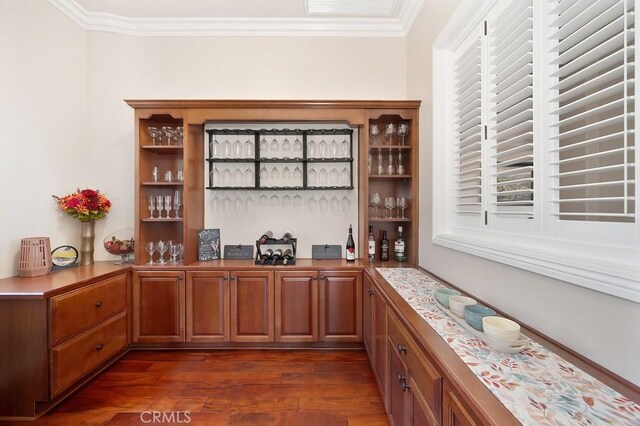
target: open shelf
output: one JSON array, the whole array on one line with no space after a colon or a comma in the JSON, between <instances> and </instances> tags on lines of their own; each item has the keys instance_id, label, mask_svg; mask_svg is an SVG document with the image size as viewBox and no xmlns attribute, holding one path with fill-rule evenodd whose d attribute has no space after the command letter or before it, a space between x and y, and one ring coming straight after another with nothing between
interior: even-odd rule
<instances>
[{"instance_id":1,"label":"open shelf","mask_svg":"<svg viewBox=\"0 0 640 426\"><path fill-rule=\"evenodd\" d=\"M139 219L143 222L155 223L170 222L183 222L183 218L141 218L143 219Z\"/></svg>"},{"instance_id":2,"label":"open shelf","mask_svg":"<svg viewBox=\"0 0 640 426\"><path fill-rule=\"evenodd\" d=\"M401 223L404 222L411 222L411 218L382 218L370 217L369 220L371 222L392 222L390 223L397 222Z\"/></svg>"},{"instance_id":3,"label":"open shelf","mask_svg":"<svg viewBox=\"0 0 640 426\"><path fill-rule=\"evenodd\" d=\"M412 175L368 175L369 179L411 179Z\"/></svg>"},{"instance_id":4,"label":"open shelf","mask_svg":"<svg viewBox=\"0 0 640 426\"><path fill-rule=\"evenodd\" d=\"M183 145L142 145L140 149L158 154L178 154L183 152Z\"/></svg>"},{"instance_id":5,"label":"open shelf","mask_svg":"<svg viewBox=\"0 0 640 426\"><path fill-rule=\"evenodd\" d=\"M166 182L162 181L164 182L143 182L140 184L144 186L159 187L181 187L183 186L183 182L177 182L179 181L171 182Z\"/></svg>"}]
</instances>

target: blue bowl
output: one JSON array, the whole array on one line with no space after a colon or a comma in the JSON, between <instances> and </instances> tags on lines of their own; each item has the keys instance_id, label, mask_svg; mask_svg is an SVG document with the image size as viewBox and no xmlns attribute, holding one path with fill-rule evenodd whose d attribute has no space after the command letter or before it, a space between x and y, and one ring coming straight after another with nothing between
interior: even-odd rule
<instances>
[{"instance_id":1,"label":"blue bowl","mask_svg":"<svg viewBox=\"0 0 640 426\"><path fill-rule=\"evenodd\" d=\"M445 288L439 288L434 292L435 297L439 303L448 309L449 309L449 297L451 296L458 295L462 294L459 291L451 289Z\"/></svg>"},{"instance_id":2,"label":"blue bowl","mask_svg":"<svg viewBox=\"0 0 640 426\"><path fill-rule=\"evenodd\" d=\"M492 309L482 305L466 305L464 311L464 317L466 321L470 326L479 331L483 331L482 318L486 316L493 316L497 313Z\"/></svg>"}]
</instances>

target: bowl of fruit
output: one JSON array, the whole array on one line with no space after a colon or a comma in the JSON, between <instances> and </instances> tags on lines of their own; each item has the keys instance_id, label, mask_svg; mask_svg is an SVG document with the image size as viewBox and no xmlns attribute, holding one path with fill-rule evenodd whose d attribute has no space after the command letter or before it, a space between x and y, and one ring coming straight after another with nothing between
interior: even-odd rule
<instances>
[{"instance_id":1,"label":"bowl of fruit","mask_svg":"<svg viewBox=\"0 0 640 426\"><path fill-rule=\"evenodd\" d=\"M134 251L134 230L131 228L126 228L114 232L105 237L103 242L105 250L110 254L118 256L121 256L121 261L116 263L119 264L130 263L132 260L132 255Z\"/></svg>"}]
</instances>

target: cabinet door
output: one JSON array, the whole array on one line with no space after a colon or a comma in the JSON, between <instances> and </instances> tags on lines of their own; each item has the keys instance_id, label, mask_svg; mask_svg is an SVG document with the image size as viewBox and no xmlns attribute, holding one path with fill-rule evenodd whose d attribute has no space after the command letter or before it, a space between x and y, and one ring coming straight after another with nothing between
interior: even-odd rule
<instances>
[{"instance_id":1,"label":"cabinet door","mask_svg":"<svg viewBox=\"0 0 640 426\"><path fill-rule=\"evenodd\" d=\"M414 426L438 426L439 424L428 403L424 396L423 392L413 376L411 371L409 371L409 377L408 382L409 386L408 407L409 425Z\"/></svg>"},{"instance_id":2,"label":"cabinet door","mask_svg":"<svg viewBox=\"0 0 640 426\"><path fill-rule=\"evenodd\" d=\"M133 311L133 342L185 342L185 298L184 273L180 271L147 271L141 272L135 271L133 275L132 297Z\"/></svg>"},{"instance_id":3,"label":"cabinet door","mask_svg":"<svg viewBox=\"0 0 640 426\"><path fill-rule=\"evenodd\" d=\"M316 342L318 338L318 295L317 272L309 271L276 271L275 276L275 342Z\"/></svg>"},{"instance_id":4,"label":"cabinet door","mask_svg":"<svg viewBox=\"0 0 640 426\"><path fill-rule=\"evenodd\" d=\"M393 426L401 426L405 424L407 392L408 384L407 369L403 361L398 354L392 344L387 344L388 350L389 379L387 391L388 395L388 404L387 411L391 422Z\"/></svg>"},{"instance_id":5,"label":"cabinet door","mask_svg":"<svg viewBox=\"0 0 640 426\"><path fill-rule=\"evenodd\" d=\"M227 271L211 271L199 272L187 272L186 289L186 340L190 342L229 342L229 275Z\"/></svg>"},{"instance_id":6,"label":"cabinet door","mask_svg":"<svg viewBox=\"0 0 640 426\"><path fill-rule=\"evenodd\" d=\"M274 342L274 285L273 272L265 271L231 271L230 276L230 329L231 333L230 340L234 342Z\"/></svg>"},{"instance_id":7,"label":"cabinet door","mask_svg":"<svg viewBox=\"0 0 640 426\"><path fill-rule=\"evenodd\" d=\"M446 386L443 393L443 425L448 426L476 426L475 422L456 397Z\"/></svg>"},{"instance_id":8,"label":"cabinet door","mask_svg":"<svg viewBox=\"0 0 640 426\"><path fill-rule=\"evenodd\" d=\"M320 341L327 342L362 342L362 336L362 272L348 272L320 271L320 293L319 297L320 313L320 322L319 327Z\"/></svg>"},{"instance_id":9,"label":"cabinet door","mask_svg":"<svg viewBox=\"0 0 640 426\"><path fill-rule=\"evenodd\" d=\"M374 287L373 290L373 336L374 358L375 360L374 369L378 382L380 391L382 395L386 405L388 405L387 399L385 398L387 390L386 388L387 366L387 305L381 293Z\"/></svg>"},{"instance_id":10,"label":"cabinet door","mask_svg":"<svg viewBox=\"0 0 640 426\"><path fill-rule=\"evenodd\" d=\"M364 274L364 281L363 308L364 312L363 325L363 330L364 334L363 339L365 348L369 357L372 368L375 366L373 332L373 284L368 276Z\"/></svg>"}]
</instances>

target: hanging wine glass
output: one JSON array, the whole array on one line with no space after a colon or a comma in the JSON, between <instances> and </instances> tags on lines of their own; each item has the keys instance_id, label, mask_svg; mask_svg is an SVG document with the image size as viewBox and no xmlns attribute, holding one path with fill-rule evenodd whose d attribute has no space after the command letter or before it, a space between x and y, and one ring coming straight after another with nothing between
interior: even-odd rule
<instances>
[{"instance_id":1,"label":"hanging wine glass","mask_svg":"<svg viewBox=\"0 0 640 426\"><path fill-rule=\"evenodd\" d=\"M329 176L330 174L330 181L332 186L337 186L338 184L340 174L339 173L335 167L330 171Z\"/></svg>"},{"instance_id":2,"label":"hanging wine glass","mask_svg":"<svg viewBox=\"0 0 640 426\"><path fill-rule=\"evenodd\" d=\"M308 184L311 186L315 186L317 182L317 173L314 168L310 170L309 169L307 175L308 179Z\"/></svg>"},{"instance_id":3,"label":"hanging wine glass","mask_svg":"<svg viewBox=\"0 0 640 426\"><path fill-rule=\"evenodd\" d=\"M270 150L272 153L276 153L280 151L280 146L278 141L276 137L274 136L273 140L271 142L270 146Z\"/></svg>"},{"instance_id":4,"label":"hanging wine glass","mask_svg":"<svg viewBox=\"0 0 640 426\"><path fill-rule=\"evenodd\" d=\"M308 141L307 148L307 158L316 158L317 156L317 149L316 142L312 139Z\"/></svg>"},{"instance_id":5,"label":"hanging wine glass","mask_svg":"<svg viewBox=\"0 0 640 426\"><path fill-rule=\"evenodd\" d=\"M255 182L255 173L253 169L249 168L247 168L244 173L244 184L246 187L250 187L254 186Z\"/></svg>"},{"instance_id":6,"label":"hanging wine glass","mask_svg":"<svg viewBox=\"0 0 640 426\"><path fill-rule=\"evenodd\" d=\"M228 139L228 135L225 135L225 140L222 144L223 157L226 158L231 158L232 156L232 146Z\"/></svg>"},{"instance_id":7,"label":"hanging wine glass","mask_svg":"<svg viewBox=\"0 0 640 426\"><path fill-rule=\"evenodd\" d=\"M320 212L327 212L328 210L329 203L327 199L323 196L319 199Z\"/></svg>"},{"instance_id":8,"label":"hanging wine glass","mask_svg":"<svg viewBox=\"0 0 640 426\"><path fill-rule=\"evenodd\" d=\"M327 143L323 138L320 143L319 146L319 157L322 158L327 158L329 154L329 147Z\"/></svg>"},{"instance_id":9,"label":"hanging wine glass","mask_svg":"<svg viewBox=\"0 0 640 426\"><path fill-rule=\"evenodd\" d=\"M282 178L287 180L291 179L291 172L290 170L286 165L282 173Z\"/></svg>"},{"instance_id":10,"label":"hanging wine glass","mask_svg":"<svg viewBox=\"0 0 640 426\"><path fill-rule=\"evenodd\" d=\"M270 178L275 181L276 180L280 179L280 173L277 167L275 165L271 170L270 174Z\"/></svg>"},{"instance_id":11,"label":"hanging wine glass","mask_svg":"<svg viewBox=\"0 0 640 426\"><path fill-rule=\"evenodd\" d=\"M237 195L234 199L234 211L237 212L243 212L244 210L244 203L242 199Z\"/></svg>"},{"instance_id":12,"label":"hanging wine glass","mask_svg":"<svg viewBox=\"0 0 640 426\"><path fill-rule=\"evenodd\" d=\"M321 169L318 175L320 185L324 186L327 185L328 179L328 174L325 168L321 168Z\"/></svg>"},{"instance_id":13,"label":"hanging wine glass","mask_svg":"<svg viewBox=\"0 0 640 426\"><path fill-rule=\"evenodd\" d=\"M341 175L342 185L345 186L350 186L351 182L351 178L349 170L346 167L342 169Z\"/></svg>"},{"instance_id":14,"label":"hanging wine glass","mask_svg":"<svg viewBox=\"0 0 640 426\"><path fill-rule=\"evenodd\" d=\"M269 174L267 169L265 165L263 164L260 170L260 174L259 175L261 183L263 184L267 182L269 178Z\"/></svg>"},{"instance_id":15,"label":"hanging wine glass","mask_svg":"<svg viewBox=\"0 0 640 426\"><path fill-rule=\"evenodd\" d=\"M341 207L343 212L345 212L349 211L351 206L351 202L350 197L349 199L345 194L341 200Z\"/></svg>"},{"instance_id":16,"label":"hanging wine glass","mask_svg":"<svg viewBox=\"0 0 640 426\"><path fill-rule=\"evenodd\" d=\"M341 144L341 157L345 158L349 158L350 156L350 147L349 143L345 136L345 138Z\"/></svg>"},{"instance_id":17,"label":"hanging wine glass","mask_svg":"<svg viewBox=\"0 0 640 426\"><path fill-rule=\"evenodd\" d=\"M217 139L217 135L214 135L214 138L211 143L210 150L211 156L214 158L219 158L221 155L221 146L218 140Z\"/></svg>"},{"instance_id":18,"label":"hanging wine glass","mask_svg":"<svg viewBox=\"0 0 640 426\"><path fill-rule=\"evenodd\" d=\"M260 153L261 157L265 157L265 155L268 151L268 143L265 136L263 135L262 139L260 141L259 150L260 148Z\"/></svg>"},{"instance_id":19,"label":"hanging wine glass","mask_svg":"<svg viewBox=\"0 0 640 426\"><path fill-rule=\"evenodd\" d=\"M249 139L247 139L244 144L244 152L245 158L254 158L255 156L254 143Z\"/></svg>"},{"instance_id":20,"label":"hanging wine glass","mask_svg":"<svg viewBox=\"0 0 640 426\"><path fill-rule=\"evenodd\" d=\"M225 187L229 187L231 184L231 173L229 169L227 168L222 172L222 176L223 186Z\"/></svg>"},{"instance_id":21,"label":"hanging wine glass","mask_svg":"<svg viewBox=\"0 0 640 426\"><path fill-rule=\"evenodd\" d=\"M334 138L331 143L330 148L330 156L334 158L337 158L339 154L339 145L335 138L335 134L334 137Z\"/></svg>"},{"instance_id":22,"label":"hanging wine glass","mask_svg":"<svg viewBox=\"0 0 640 426\"><path fill-rule=\"evenodd\" d=\"M283 140L282 147L282 151L287 154L284 154L285 158L288 158L288 153L291 151L292 147L290 142L288 138L286 138Z\"/></svg>"},{"instance_id":23,"label":"hanging wine glass","mask_svg":"<svg viewBox=\"0 0 640 426\"><path fill-rule=\"evenodd\" d=\"M280 204L280 200L278 196L275 194L271 196L270 201L270 205L273 206L277 206Z\"/></svg>"},{"instance_id":24,"label":"hanging wine glass","mask_svg":"<svg viewBox=\"0 0 640 426\"><path fill-rule=\"evenodd\" d=\"M302 170L298 167L296 167L293 172L293 177L296 181L300 181L302 179L303 175Z\"/></svg>"},{"instance_id":25,"label":"hanging wine glass","mask_svg":"<svg viewBox=\"0 0 640 426\"><path fill-rule=\"evenodd\" d=\"M219 187L223 186L222 175L221 171L216 167L212 172L212 186L216 186Z\"/></svg>"},{"instance_id":26,"label":"hanging wine glass","mask_svg":"<svg viewBox=\"0 0 640 426\"><path fill-rule=\"evenodd\" d=\"M233 173L233 186L239 187L243 185L243 174L241 169L237 167Z\"/></svg>"},{"instance_id":27,"label":"hanging wine glass","mask_svg":"<svg viewBox=\"0 0 640 426\"><path fill-rule=\"evenodd\" d=\"M296 137L296 138L293 144L293 150L295 157L302 157L303 145L299 137Z\"/></svg>"},{"instance_id":28,"label":"hanging wine glass","mask_svg":"<svg viewBox=\"0 0 640 426\"><path fill-rule=\"evenodd\" d=\"M290 206L292 201L290 196L287 194L285 194L282 199L282 205L285 206Z\"/></svg>"},{"instance_id":29,"label":"hanging wine glass","mask_svg":"<svg viewBox=\"0 0 640 426\"><path fill-rule=\"evenodd\" d=\"M308 204L310 211L315 212L317 209L317 203L316 199L312 196L311 196L308 201Z\"/></svg>"},{"instance_id":30,"label":"hanging wine glass","mask_svg":"<svg viewBox=\"0 0 640 426\"><path fill-rule=\"evenodd\" d=\"M301 206L302 204L302 196L298 194L296 194L293 199L293 205L296 206Z\"/></svg>"},{"instance_id":31,"label":"hanging wine glass","mask_svg":"<svg viewBox=\"0 0 640 426\"><path fill-rule=\"evenodd\" d=\"M262 194L259 198L259 205L263 207L267 206L269 202L268 199L268 197L266 195Z\"/></svg>"},{"instance_id":32,"label":"hanging wine glass","mask_svg":"<svg viewBox=\"0 0 640 426\"><path fill-rule=\"evenodd\" d=\"M243 145L241 141L240 142L239 137L238 137L234 143L233 148L233 154L235 158L242 158L243 154Z\"/></svg>"},{"instance_id":33,"label":"hanging wine glass","mask_svg":"<svg viewBox=\"0 0 640 426\"><path fill-rule=\"evenodd\" d=\"M339 212L340 208L340 202L336 196L335 195L331 198L330 202L331 210L333 212Z\"/></svg>"}]
</instances>

